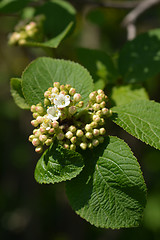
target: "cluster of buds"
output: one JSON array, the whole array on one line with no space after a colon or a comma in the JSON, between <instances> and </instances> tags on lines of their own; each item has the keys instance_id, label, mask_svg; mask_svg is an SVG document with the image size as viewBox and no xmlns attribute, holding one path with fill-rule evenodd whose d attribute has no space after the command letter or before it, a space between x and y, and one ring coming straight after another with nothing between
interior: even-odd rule
<instances>
[{"instance_id":1,"label":"cluster of buds","mask_svg":"<svg viewBox=\"0 0 160 240\"><path fill-rule=\"evenodd\" d=\"M15 31L9 35L9 39L8 43L11 45L24 45L28 42L31 41L42 41L43 39L43 23L45 19L43 15L38 15L40 16L36 16L32 21L28 22L21 21L15 28Z\"/></svg>"},{"instance_id":2,"label":"cluster of buds","mask_svg":"<svg viewBox=\"0 0 160 240\"><path fill-rule=\"evenodd\" d=\"M30 106L32 111L34 120L31 121L31 123L35 128L32 135L29 136L29 139L35 147L35 151L39 153L43 152L44 145L49 146L56 140L66 149L75 150L79 147L84 150L88 148L92 148L97 146L104 141L104 137L106 133L105 124L105 118L111 116L111 111L106 108L107 97L102 90L100 90L90 93L89 98L90 99L88 104L84 109L83 107L84 103L81 100L81 96L73 87L68 84L62 85L58 82L54 82L53 87L50 87L44 94L44 104L39 103L39 104Z\"/></svg>"}]
</instances>

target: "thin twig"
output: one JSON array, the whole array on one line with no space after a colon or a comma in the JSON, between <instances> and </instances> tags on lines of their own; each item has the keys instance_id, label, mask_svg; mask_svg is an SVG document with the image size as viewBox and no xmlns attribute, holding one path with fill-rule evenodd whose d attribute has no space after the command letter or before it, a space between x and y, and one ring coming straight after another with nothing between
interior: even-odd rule
<instances>
[{"instance_id":1,"label":"thin twig","mask_svg":"<svg viewBox=\"0 0 160 240\"><path fill-rule=\"evenodd\" d=\"M160 3L160 0L144 0L140 2L139 3L129 14L127 14L122 23L122 26L125 27L126 27L127 31L127 36L128 40L130 40L134 38L135 38L136 34L136 28L135 23L139 16L145 12L145 11L154 6Z\"/></svg>"}]
</instances>

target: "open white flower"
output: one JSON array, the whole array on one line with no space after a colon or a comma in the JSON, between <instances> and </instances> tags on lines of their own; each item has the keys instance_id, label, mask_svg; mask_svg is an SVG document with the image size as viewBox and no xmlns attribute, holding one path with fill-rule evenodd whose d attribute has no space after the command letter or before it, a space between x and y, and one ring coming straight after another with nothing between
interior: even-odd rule
<instances>
[{"instance_id":1,"label":"open white flower","mask_svg":"<svg viewBox=\"0 0 160 240\"><path fill-rule=\"evenodd\" d=\"M47 115L48 113L47 118L51 120L51 121L58 120L61 115L60 109L59 111L57 107L57 106L52 106L54 107L49 107L47 110Z\"/></svg>"},{"instance_id":2,"label":"open white flower","mask_svg":"<svg viewBox=\"0 0 160 240\"><path fill-rule=\"evenodd\" d=\"M68 95L60 94L56 96L55 96L54 100L54 104L59 108L63 108L69 105L70 103L70 96Z\"/></svg>"},{"instance_id":3,"label":"open white flower","mask_svg":"<svg viewBox=\"0 0 160 240\"><path fill-rule=\"evenodd\" d=\"M59 96L55 93L53 93L52 93L50 98L49 96L49 99L53 105L54 102L54 99L58 97Z\"/></svg>"}]
</instances>

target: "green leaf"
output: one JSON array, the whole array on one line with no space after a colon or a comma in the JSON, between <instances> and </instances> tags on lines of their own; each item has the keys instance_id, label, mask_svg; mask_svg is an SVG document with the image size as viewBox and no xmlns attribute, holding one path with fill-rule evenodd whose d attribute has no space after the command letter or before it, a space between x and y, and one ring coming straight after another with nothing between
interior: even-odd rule
<instances>
[{"instance_id":1,"label":"green leaf","mask_svg":"<svg viewBox=\"0 0 160 240\"><path fill-rule=\"evenodd\" d=\"M0 13L10 13L19 11L25 7L30 0L2 0L0 3Z\"/></svg>"},{"instance_id":2,"label":"green leaf","mask_svg":"<svg viewBox=\"0 0 160 240\"><path fill-rule=\"evenodd\" d=\"M44 47L57 48L61 42L65 37L71 29L73 25L73 22L70 22L66 28L58 35L56 37L52 38L51 39L47 41L42 43L40 42L36 42L32 41L32 42L30 41L29 43L29 41L24 44L27 46L38 47L42 47L42 48Z\"/></svg>"},{"instance_id":3,"label":"green leaf","mask_svg":"<svg viewBox=\"0 0 160 240\"><path fill-rule=\"evenodd\" d=\"M62 40L72 31L75 23L76 18L75 20L76 11L72 6L72 5L65 1L61 0L61 1L57 0L54 0L47 2L41 6L36 9L35 15L41 15L41 14L45 16L44 27L44 32L48 39L49 40L43 41L45 42L27 41L25 45L29 46L42 47L57 48Z\"/></svg>"},{"instance_id":4,"label":"green leaf","mask_svg":"<svg viewBox=\"0 0 160 240\"><path fill-rule=\"evenodd\" d=\"M35 173L35 177L36 181L42 184L43 183L47 184L52 183L52 184L64 181L69 180L77 176L82 170L84 166L83 160L82 156L78 153L77 152L65 149L61 146L56 144L53 144L49 149L45 151L41 158L39 160L36 166Z\"/></svg>"},{"instance_id":5,"label":"green leaf","mask_svg":"<svg viewBox=\"0 0 160 240\"><path fill-rule=\"evenodd\" d=\"M114 83L118 75L117 74L117 70L116 70L112 60L111 57L104 52L99 50L83 48L79 48L78 50L77 48L77 55L80 62L83 65L88 69L92 76L94 80L94 82L98 81L100 78L105 80L105 84L110 83Z\"/></svg>"},{"instance_id":6,"label":"green leaf","mask_svg":"<svg viewBox=\"0 0 160 240\"><path fill-rule=\"evenodd\" d=\"M153 101L143 100L137 100L125 105L123 105L117 106L112 108L113 113L113 121L129 133L147 144L148 144L158 149L160 149L160 104Z\"/></svg>"},{"instance_id":7,"label":"green leaf","mask_svg":"<svg viewBox=\"0 0 160 240\"><path fill-rule=\"evenodd\" d=\"M86 104L88 100L88 95L93 89L93 82L91 76L85 68L78 64L70 61L53 59L51 58L43 57L35 60L27 67L22 76L22 87L25 98L30 105L39 103L39 102L43 103L44 93L48 88L53 86L53 82L59 82L62 84L69 84L76 89L76 92L81 94L83 102Z\"/></svg>"},{"instance_id":8,"label":"green leaf","mask_svg":"<svg viewBox=\"0 0 160 240\"><path fill-rule=\"evenodd\" d=\"M15 102L20 108L25 109L30 109L30 108L25 99L22 91L22 85L21 87L22 80L19 78L12 78L10 83L11 89L11 94L14 99Z\"/></svg>"},{"instance_id":9,"label":"green leaf","mask_svg":"<svg viewBox=\"0 0 160 240\"><path fill-rule=\"evenodd\" d=\"M124 85L122 86L117 86L113 87L112 91L111 98L117 106L118 105L127 104L133 101L133 100L144 99L148 100L149 98L149 97L146 91L142 86L138 85Z\"/></svg>"},{"instance_id":10,"label":"green leaf","mask_svg":"<svg viewBox=\"0 0 160 240\"><path fill-rule=\"evenodd\" d=\"M80 216L88 221L92 224L98 227L107 228L118 229L122 227L133 227L138 226L141 220L142 214L146 201L146 188L140 168L138 163L127 144L122 140L115 137L108 137L103 144L102 144L93 151L88 152L85 157L86 163L84 170L74 179L66 183L66 189L69 200L72 207Z\"/></svg>"},{"instance_id":11,"label":"green leaf","mask_svg":"<svg viewBox=\"0 0 160 240\"><path fill-rule=\"evenodd\" d=\"M152 77L153 77L160 72L160 67L159 69L160 61L160 29L155 29L141 35L140 35L135 39L131 41L127 42L123 48L120 52L119 63L119 68L125 82L128 83L142 82Z\"/></svg>"}]
</instances>

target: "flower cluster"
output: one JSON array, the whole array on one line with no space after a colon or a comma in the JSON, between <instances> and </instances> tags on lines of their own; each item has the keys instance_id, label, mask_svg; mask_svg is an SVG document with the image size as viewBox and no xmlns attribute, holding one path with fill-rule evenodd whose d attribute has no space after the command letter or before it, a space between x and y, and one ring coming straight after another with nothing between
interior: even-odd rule
<instances>
[{"instance_id":1,"label":"flower cluster","mask_svg":"<svg viewBox=\"0 0 160 240\"><path fill-rule=\"evenodd\" d=\"M11 45L25 45L27 42L32 41L42 41L43 37L43 23L44 19L45 19L43 15L38 15L40 16L36 16L32 21L28 22L21 22L15 27L15 31L9 35L9 39L8 43Z\"/></svg>"},{"instance_id":2,"label":"flower cluster","mask_svg":"<svg viewBox=\"0 0 160 240\"><path fill-rule=\"evenodd\" d=\"M88 148L92 148L97 146L104 141L104 137L106 133L105 124L105 118L111 116L111 111L106 108L107 97L102 90L95 91L91 93L90 92L88 105L85 108L81 109L84 104L81 100L81 95L73 88L68 84L62 85L58 82L54 82L53 87L50 87L44 94L44 106L40 103L36 105L31 105L31 110L33 113L33 118L35 119L30 122L35 128L32 135L29 136L29 139L35 147L35 151L41 153L43 150L44 145L49 146L57 139L64 148L74 150L79 147L84 150Z\"/></svg>"}]
</instances>

